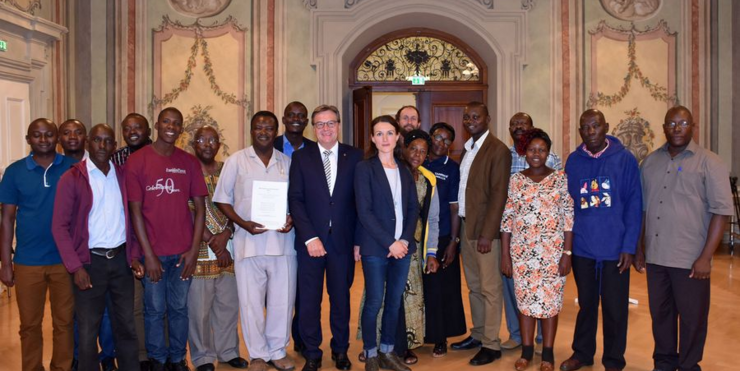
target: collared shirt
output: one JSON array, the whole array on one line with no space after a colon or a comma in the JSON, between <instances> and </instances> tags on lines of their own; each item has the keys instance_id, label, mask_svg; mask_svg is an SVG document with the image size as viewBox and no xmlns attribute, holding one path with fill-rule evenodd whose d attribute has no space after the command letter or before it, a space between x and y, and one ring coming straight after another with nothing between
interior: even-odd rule
<instances>
[{"instance_id":1,"label":"collared shirt","mask_svg":"<svg viewBox=\"0 0 740 371\"><path fill-rule=\"evenodd\" d=\"M684 151L672 158L668 151L667 144L654 151L642 162L641 171L643 190L643 209L645 213L645 231L646 259L648 263L677 268L690 269L703 250L707 238L709 225L712 215L732 215L734 211L729 182L729 170L717 155L701 147L692 140Z\"/></svg>"},{"instance_id":2,"label":"collared shirt","mask_svg":"<svg viewBox=\"0 0 740 371\"><path fill-rule=\"evenodd\" d=\"M279 151L273 150L269 163L266 167L254 150L253 145L233 154L226 160L213 196L213 202L233 205L236 213L244 220L251 221L251 216L253 181L288 182L291 159ZM271 229L255 236L235 224L234 244L235 260L260 256L270 256L295 255L294 240L294 229L287 233L280 233Z\"/></svg>"},{"instance_id":3,"label":"collared shirt","mask_svg":"<svg viewBox=\"0 0 740 371\"><path fill-rule=\"evenodd\" d=\"M126 222L122 196L113 162L109 160L110 166L107 176L91 161L87 159L86 164L89 182L93 197L92 205L88 220L89 248L114 248L123 244L126 240L126 232L125 228Z\"/></svg>"},{"instance_id":4,"label":"collared shirt","mask_svg":"<svg viewBox=\"0 0 740 371\"><path fill-rule=\"evenodd\" d=\"M293 145L290 143L286 135L282 135L283 145L283 153L289 157L290 158L292 158L292 154L297 150L301 149L305 147L305 140L302 140L301 144L298 149L294 149Z\"/></svg>"},{"instance_id":5,"label":"collared shirt","mask_svg":"<svg viewBox=\"0 0 740 371\"><path fill-rule=\"evenodd\" d=\"M51 221L57 184L62 174L68 170L76 161L57 153L52 163L47 169L41 166L33 160L33 152L25 158L17 161L7 167L0 183L0 204L17 205L15 237L16 243L14 262L18 264L34 266L60 264L62 261L51 232Z\"/></svg>"},{"instance_id":6,"label":"collared shirt","mask_svg":"<svg viewBox=\"0 0 740 371\"><path fill-rule=\"evenodd\" d=\"M427 161L423 166L430 171L434 173L437 180L436 184L440 207L439 220L439 236L443 237L451 235L451 211L449 205L458 203L460 176L459 165L447 156L443 156L433 161Z\"/></svg>"},{"instance_id":7,"label":"collared shirt","mask_svg":"<svg viewBox=\"0 0 740 371\"><path fill-rule=\"evenodd\" d=\"M589 151L585 143L581 145L581 147L587 155L588 155L593 158L598 158L609 148L610 142L608 138L606 138L605 141L606 144L604 148L595 154Z\"/></svg>"},{"instance_id":8,"label":"collared shirt","mask_svg":"<svg viewBox=\"0 0 740 371\"><path fill-rule=\"evenodd\" d=\"M512 157L511 175L520 172L530 167L526 161L526 156L518 154L515 146L511 146L510 150ZM556 170L562 170L562 160L553 152L549 152L546 162L546 166Z\"/></svg>"},{"instance_id":9,"label":"collared shirt","mask_svg":"<svg viewBox=\"0 0 740 371\"><path fill-rule=\"evenodd\" d=\"M130 146L126 146L118 150L112 155L111 159L116 165L123 166L126 162L128 158L133 152ZM148 145L152 143L151 138L145 142L145 145Z\"/></svg>"},{"instance_id":10,"label":"collared shirt","mask_svg":"<svg viewBox=\"0 0 740 371\"><path fill-rule=\"evenodd\" d=\"M459 216L465 217L465 192L471 166L477 153L489 134L490 130L488 130L476 141L471 137L464 145L466 151L460 166L460 181L458 197L459 209Z\"/></svg>"},{"instance_id":11,"label":"collared shirt","mask_svg":"<svg viewBox=\"0 0 740 371\"><path fill-rule=\"evenodd\" d=\"M329 192L331 196L333 193L333 189L336 183L337 174L338 154L339 142L337 141L334 146L330 149L331 153L329 157L331 172L331 181L329 185ZM327 150L319 143L319 150L321 157L322 165L326 155L323 153Z\"/></svg>"}]
</instances>

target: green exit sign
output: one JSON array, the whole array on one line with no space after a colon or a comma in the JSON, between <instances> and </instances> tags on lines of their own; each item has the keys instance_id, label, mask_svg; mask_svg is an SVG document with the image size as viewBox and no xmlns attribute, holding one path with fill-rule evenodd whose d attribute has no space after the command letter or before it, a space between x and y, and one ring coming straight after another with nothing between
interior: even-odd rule
<instances>
[{"instance_id":1,"label":"green exit sign","mask_svg":"<svg viewBox=\"0 0 740 371\"><path fill-rule=\"evenodd\" d=\"M3 40L0 40L0 51L4 51L3 52L7 50L7 42Z\"/></svg>"},{"instance_id":2,"label":"green exit sign","mask_svg":"<svg viewBox=\"0 0 740 371\"><path fill-rule=\"evenodd\" d=\"M427 79L423 76L419 76L417 75L415 76L411 76L411 79L412 85L425 85L425 80Z\"/></svg>"}]
</instances>

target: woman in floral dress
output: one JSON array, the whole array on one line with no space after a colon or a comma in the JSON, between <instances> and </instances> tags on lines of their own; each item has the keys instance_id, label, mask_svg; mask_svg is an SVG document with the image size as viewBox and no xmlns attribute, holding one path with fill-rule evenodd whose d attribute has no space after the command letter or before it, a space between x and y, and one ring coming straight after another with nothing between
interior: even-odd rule
<instances>
[{"instance_id":1,"label":"woman in floral dress","mask_svg":"<svg viewBox=\"0 0 740 371\"><path fill-rule=\"evenodd\" d=\"M507 202L502 220L502 252L501 265L502 273L508 277L513 276L522 336L522 354L515 364L515 370L525 370L534 356L533 340L536 319L541 319L543 326L543 351L540 371L552 371L554 367L553 347L559 313L562 307L565 277L571 270L570 256L572 244L573 202L567 191L567 179L564 173L545 166L552 142L545 132L539 129L533 129L524 134L516 149L525 155L529 168L513 175L510 180Z\"/></svg>"}]
</instances>

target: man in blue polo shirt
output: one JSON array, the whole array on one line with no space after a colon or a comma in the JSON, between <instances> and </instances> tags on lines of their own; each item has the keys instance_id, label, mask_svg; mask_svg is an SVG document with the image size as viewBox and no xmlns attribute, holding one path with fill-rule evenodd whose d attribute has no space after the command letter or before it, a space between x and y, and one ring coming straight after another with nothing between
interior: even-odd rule
<instances>
[{"instance_id":1,"label":"man in blue polo shirt","mask_svg":"<svg viewBox=\"0 0 740 371\"><path fill-rule=\"evenodd\" d=\"M2 205L2 227L0 231L0 259L2 263L0 270L0 280L9 287L17 285L16 295L19 312L22 360L22 370L44 370L42 363L43 346L42 327L47 290L50 294L53 329L53 350L50 368L54 370L68 370L72 365L74 299L70 277L63 264L51 232L52 214L58 179L76 162L55 152L58 139L58 129L51 120L40 118L33 121L28 128L26 139L32 150L30 155L11 164L7 169L0 185L0 201ZM12 244L14 233L17 240L14 259L11 263Z\"/></svg>"}]
</instances>

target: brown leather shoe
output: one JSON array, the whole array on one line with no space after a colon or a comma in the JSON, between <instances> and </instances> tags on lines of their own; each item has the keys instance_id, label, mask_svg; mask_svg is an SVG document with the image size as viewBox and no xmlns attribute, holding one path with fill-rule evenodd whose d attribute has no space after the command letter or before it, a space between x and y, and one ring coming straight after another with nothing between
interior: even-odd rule
<instances>
[{"instance_id":1,"label":"brown leather shoe","mask_svg":"<svg viewBox=\"0 0 740 371\"><path fill-rule=\"evenodd\" d=\"M515 362L514 366L516 371L522 371L528 368L530 361L524 358L520 358Z\"/></svg>"},{"instance_id":2,"label":"brown leather shoe","mask_svg":"<svg viewBox=\"0 0 740 371\"><path fill-rule=\"evenodd\" d=\"M545 361L543 361L540 366L540 371L554 371L554 366L552 363Z\"/></svg>"},{"instance_id":3,"label":"brown leather shoe","mask_svg":"<svg viewBox=\"0 0 740 371\"><path fill-rule=\"evenodd\" d=\"M578 370L584 366L585 366L582 362L575 358L570 358L561 363L560 367L560 371L573 371Z\"/></svg>"}]
</instances>

